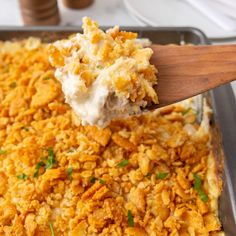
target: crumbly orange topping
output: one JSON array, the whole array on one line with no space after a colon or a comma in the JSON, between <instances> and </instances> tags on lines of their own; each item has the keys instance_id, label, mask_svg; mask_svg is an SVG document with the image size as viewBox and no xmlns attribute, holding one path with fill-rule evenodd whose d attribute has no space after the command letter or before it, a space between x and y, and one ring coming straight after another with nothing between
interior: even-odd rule
<instances>
[{"instance_id":1,"label":"crumbly orange topping","mask_svg":"<svg viewBox=\"0 0 236 236\"><path fill-rule=\"evenodd\" d=\"M193 107L186 108L182 103L167 107L156 112L123 120L113 121L105 130L90 126L81 126L70 107L65 103L60 84L54 77L54 71L49 65L46 46L31 38L25 41L15 43L11 42L0 43L0 235L17 236L67 235L71 236L94 235L114 235L157 236L218 235L222 228L217 215L217 203L221 188L221 182L216 175L216 167L210 144L209 127L206 109L204 121L200 126L196 121L196 113Z\"/></svg>"},{"instance_id":2,"label":"crumbly orange topping","mask_svg":"<svg viewBox=\"0 0 236 236\"><path fill-rule=\"evenodd\" d=\"M84 124L95 124L101 126L109 122L112 118L123 116L129 114L136 114L140 112L140 108L146 106L151 103L158 103L158 98L153 86L157 84L156 69L149 61L153 52L151 48L144 48L141 44L136 41L137 33L120 31L118 27L108 30L106 33L100 29L96 23L85 17L83 20L83 34L78 33L66 40L60 40L49 46L49 52L51 64L56 67L56 77L62 84L62 89L65 95L66 102L70 104L75 113L81 118Z\"/></svg>"}]
</instances>

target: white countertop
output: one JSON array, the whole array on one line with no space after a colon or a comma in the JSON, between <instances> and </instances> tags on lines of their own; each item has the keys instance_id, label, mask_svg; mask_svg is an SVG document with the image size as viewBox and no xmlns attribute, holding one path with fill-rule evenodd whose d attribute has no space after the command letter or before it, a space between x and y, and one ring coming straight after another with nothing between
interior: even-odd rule
<instances>
[{"instance_id":1,"label":"white countertop","mask_svg":"<svg viewBox=\"0 0 236 236\"><path fill-rule=\"evenodd\" d=\"M94 20L98 21L100 25L117 25L117 24L125 26L130 26L141 25L137 21L130 16L126 10L122 0L95 0L93 4L85 9L79 10L72 10L64 7L61 0L58 0L58 3L61 14L61 25L81 25L81 18L84 16L91 16ZM0 25L19 25L17 26L23 25L21 18L20 11L18 7L18 0L0 0Z\"/></svg>"},{"instance_id":2,"label":"white countertop","mask_svg":"<svg viewBox=\"0 0 236 236\"><path fill-rule=\"evenodd\" d=\"M94 4L87 8L82 10L70 10L66 8L62 5L61 0L58 0L60 12L61 12L61 21L60 25L81 25L81 18L84 16L89 16L93 19L99 22L100 25L111 26L111 25L132 26L139 26L143 25L130 15L126 9L122 0L95 0ZM14 26L19 26L23 25L23 24L18 6L18 0L0 0L0 26L7 26L5 25ZM231 84L236 96L236 81Z\"/></svg>"}]
</instances>

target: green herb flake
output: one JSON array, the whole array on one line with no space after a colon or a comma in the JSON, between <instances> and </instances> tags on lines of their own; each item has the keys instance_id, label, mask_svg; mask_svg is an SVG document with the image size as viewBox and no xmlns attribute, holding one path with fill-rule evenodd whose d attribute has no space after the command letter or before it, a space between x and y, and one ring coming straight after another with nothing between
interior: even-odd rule
<instances>
[{"instance_id":1,"label":"green herb flake","mask_svg":"<svg viewBox=\"0 0 236 236\"><path fill-rule=\"evenodd\" d=\"M91 177L90 178L90 183L95 183L96 179L97 178L93 176Z\"/></svg>"},{"instance_id":2,"label":"green herb flake","mask_svg":"<svg viewBox=\"0 0 236 236\"><path fill-rule=\"evenodd\" d=\"M33 175L34 178L37 178L39 174L39 169L35 171Z\"/></svg>"},{"instance_id":3,"label":"green herb flake","mask_svg":"<svg viewBox=\"0 0 236 236\"><path fill-rule=\"evenodd\" d=\"M195 110L194 113L197 117L198 116L200 115L200 111L199 110Z\"/></svg>"},{"instance_id":4,"label":"green herb flake","mask_svg":"<svg viewBox=\"0 0 236 236\"><path fill-rule=\"evenodd\" d=\"M156 174L156 179L165 179L168 175L168 173L166 172L160 172Z\"/></svg>"},{"instance_id":5,"label":"green herb flake","mask_svg":"<svg viewBox=\"0 0 236 236\"><path fill-rule=\"evenodd\" d=\"M71 179L72 178L73 168L71 167L70 166L67 170L68 177Z\"/></svg>"},{"instance_id":6,"label":"green herb flake","mask_svg":"<svg viewBox=\"0 0 236 236\"><path fill-rule=\"evenodd\" d=\"M14 88L18 85L17 84L15 81L13 82L9 85L11 87L9 88Z\"/></svg>"},{"instance_id":7,"label":"green herb flake","mask_svg":"<svg viewBox=\"0 0 236 236\"><path fill-rule=\"evenodd\" d=\"M194 174L194 188L197 192L200 198L203 202L207 202L208 201L208 197L202 189L202 182L200 176L198 174Z\"/></svg>"},{"instance_id":8,"label":"green herb flake","mask_svg":"<svg viewBox=\"0 0 236 236\"><path fill-rule=\"evenodd\" d=\"M132 214L130 210L128 210L127 219L128 217L128 223L129 227L134 227L134 222Z\"/></svg>"},{"instance_id":9,"label":"green herb flake","mask_svg":"<svg viewBox=\"0 0 236 236\"><path fill-rule=\"evenodd\" d=\"M50 232L51 230L51 236L55 236L55 234L53 226L51 222L49 222Z\"/></svg>"},{"instance_id":10,"label":"green herb flake","mask_svg":"<svg viewBox=\"0 0 236 236\"><path fill-rule=\"evenodd\" d=\"M25 180L29 177L25 174L23 173L18 175L17 174L17 178L23 180Z\"/></svg>"},{"instance_id":11,"label":"green herb flake","mask_svg":"<svg viewBox=\"0 0 236 236\"><path fill-rule=\"evenodd\" d=\"M185 115L191 111L191 108L189 108L181 112L183 116L184 115Z\"/></svg>"},{"instance_id":12,"label":"green herb flake","mask_svg":"<svg viewBox=\"0 0 236 236\"><path fill-rule=\"evenodd\" d=\"M97 65L98 70L99 69L100 69L104 68L100 65Z\"/></svg>"},{"instance_id":13,"label":"green herb flake","mask_svg":"<svg viewBox=\"0 0 236 236\"><path fill-rule=\"evenodd\" d=\"M0 149L0 156L2 154L6 154L8 152L5 150Z\"/></svg>"},{"instance_id":14,"label":"green herb flake","mask_svg":"<svg viewBox=\"0 0 236 236\"><path fill-rule=\"evenodd\" d=\"M20 128L26 130L24 131L29 131L29 128L24 126L24 127Z\"/></svg>"},{"instance_id":15,"label":"green herb flake","mask_svg":"<svg viewBox=\"0 0 236 236\"><path fill-rule=\"evenodd\" d=\"M122 160L120 163L119 162L117 166L120 167L124 167L128 165L129 161L126 159Z\"/></svg>"},{"instance_id":16,"label":"green herb flake","mask_svg":"<svg viewBox=\"0 0 236 236\"><path fill-rule=\"evenodd\" d=\"M38 177L40 167L45 166L45 163L41 161L38 163L37 163L35 167L36 171L35 171L33 176L36 178L37 177Z\"/></svg>"},{"instance_id":17,"label":"green herb flake","mask_svg":"<svg viewBox=\"0 0 236 236\"><path fill-rule=\"evenodd\" d=\"M42 161L40 161L40 162L36 164L35 169L39 169L41 167L45 165L46 164Z\"/></svg>"},{"instance_id":18,"label":"green herb flake","mask_svg":"<svg viewBox=\"0 0 236 236\"><path fill-rule=\"evenodd\" d=\"M107 182L105 180L101 179L99 179L99 183L101 184L105 184Z\"/></svg>"},{"instance_id":19,"label":"green herb flake","mask_svg":"<svg viewBox=\"0 0 236 236\"><path fill-rule=\"evenodd\" d=\"M202 182L201 179L198 174L194 174L194 188L197 192L198 191L201 189Z\"/></svg>"},{"instance_id":20,"label":"green herb flake","mask_svg":"<svg viewBox=\"0 0 236 236\"><path fill-rule=\"evenodd\" d=\"M203 190L202 190L198 192L200 199L204 202L208 202L208 197Z\"/></svg>"},{"instance_id":21,"label":"green herb flake","mask_svg":"<svg viewBox=\"0 0 236 236\"><path fill-rule=\"evenodd\" d=\"M43 80L47 80L51 79L51 77L44 77Z\"/></svg>"},{"instance_id":22,"label":"green herb flake","mask_svg":"<svg viewBox=\"0 0 236 236\"><path fill-rule=\"evenodd\" d=\"M56 161L55 162L55 157L54 152L52 148L49 148L48 151L48 160L46 160L46 164L45 169L51 169L52 168Z\"/></svg>"},{"instance_id":23,"label":"green herb flake","mask_svg":"<svg viewBox=\"0 0 236 236\"><path fill-rule=\"evenodd\" d=\"M72 149L70 149L66 152L71 153L75 152L75 150L73 147Z\"/></svg>"},{"instance_id":24,"label":"green herb flake","mask_svg":"<svg viewBox=\"0 0 236 236\"><path fill-rule=\"evenodd\" d=\"M52 148L48 148L48 153L49 157L53 157L54 158L55 157L54 152Z\"/></svg>"},{"instance_id":25,"label":"green herb flake","mask_svg":"<svg viewBox=\"0 0 236 236\"><path fill-rule=\"evenodd\" d=\"M153 175L149 172L148 172L145 177L149 179L151 179L151 175Z\"/></svg>"}]
</instances>

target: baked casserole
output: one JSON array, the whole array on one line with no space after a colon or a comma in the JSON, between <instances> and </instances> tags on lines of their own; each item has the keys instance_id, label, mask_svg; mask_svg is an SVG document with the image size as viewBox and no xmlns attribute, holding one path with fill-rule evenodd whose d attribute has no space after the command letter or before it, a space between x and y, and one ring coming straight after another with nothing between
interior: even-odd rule
<instances>
[{"instance_id":1,"label":"baked casserole","mask_svg":"<svg viewBox=\"0 0 236 236\"><path fill-rule=\"evenodd\" d=\"M0 235L17 236L67 235L72 236L92 235L178 236L192 236L219 235L223 234L219 219L217 206L221 188L221 180L217 174L217 168L212 149L209 119L211 111L205 101L202 121L199 125L196 119L198 111L195 106L195 98L140 116L114 120L108 127L101 129L94 126L82 126L76 115L65 102L60 84L54 76L54 69L49 65L47 45L42 43L36 37L21 41L0 43Z\"/></svg>"}]
</instances>

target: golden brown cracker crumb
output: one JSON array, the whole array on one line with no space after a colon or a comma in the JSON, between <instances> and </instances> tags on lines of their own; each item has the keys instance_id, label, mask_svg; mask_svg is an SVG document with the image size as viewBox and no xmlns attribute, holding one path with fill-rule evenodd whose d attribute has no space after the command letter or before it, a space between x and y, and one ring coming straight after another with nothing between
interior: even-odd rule
<instances>
[{"instance_id":1,"label":"golden brown cracker crumb","mask_svg":"<svg viewBox=\"0 0 236 236\"><path fill-rule=\"evenodd\" d=\"M156 112L137 117L114 121L105 129L87 126L83 127L73 117L73 113L64 100L60 85L53 77L53 71L49 64L47 56L47 45L32 42L32 37L29 41L20 41L16 43L5 42L0 45L0 172L0 235L46 235L51 235L50 223L56 235L121 235L216 235L222 229L217 214L217 200L220 193L220 180L216 178L214 170L215 165L210 144L210 135L191 117L184 113L185 108L181 103ZM111 36L119 40L135 36L124 33L120 34L113 32ZM194 174L198 174L202 185L194 186ZM129 226L128 211L132 215L134 227ZM200 190L209 198L203 201ZM208 181L209 176L217 181ZM212 183L217 183L212 193L213 188ZM9 86L13 81L16 86ZM99 39L94 37L94 41Z\"/></svg>"}]
</instances>

